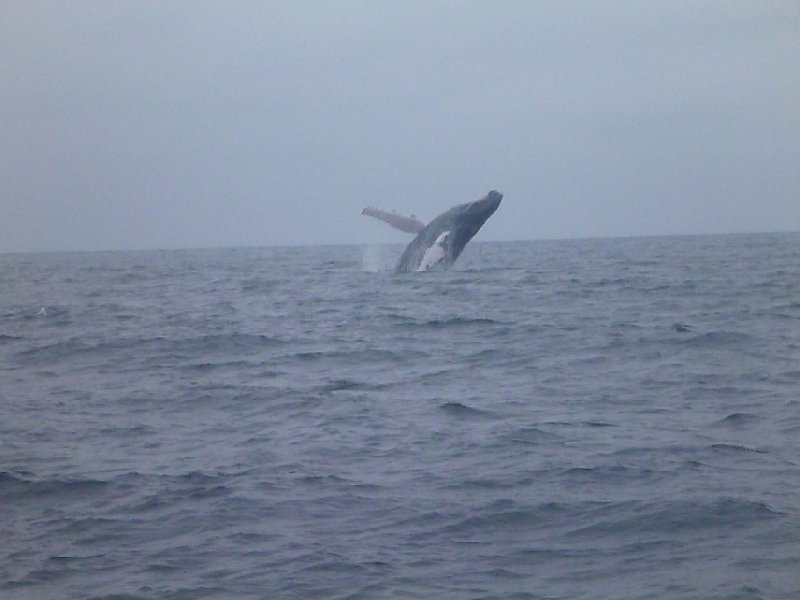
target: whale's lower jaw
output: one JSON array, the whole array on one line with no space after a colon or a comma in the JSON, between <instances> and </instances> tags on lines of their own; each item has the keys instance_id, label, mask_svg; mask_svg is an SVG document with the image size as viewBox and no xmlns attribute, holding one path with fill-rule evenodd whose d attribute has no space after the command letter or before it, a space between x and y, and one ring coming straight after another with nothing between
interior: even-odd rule
<instances>
[{"instance_id":1,"label":"whale's lower jaw","mask_svg":"<svg viewBox=\"0 0 800 600\"><path fill-rule=\"evenodd\" d=\"M447 269L456 261L467 244L477 233L486 221L498 209L503 195L493 190L481 199L454 207L438 216L426 226L406 248L399 260L396 272L406 272L422 270L421 266L427 254L445 232L449 232L447 239L443 246L444 254L436 265L436 269Z\"/></svg>"}]
</instances>

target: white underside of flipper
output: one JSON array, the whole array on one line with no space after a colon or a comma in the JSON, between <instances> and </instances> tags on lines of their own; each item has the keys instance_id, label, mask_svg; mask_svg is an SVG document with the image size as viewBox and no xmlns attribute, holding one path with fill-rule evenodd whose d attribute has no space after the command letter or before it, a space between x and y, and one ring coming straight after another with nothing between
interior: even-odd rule
<instances>
[{"instance_id":1,"label":"white underside of flipper","mask_svg":"<svg viewBox=\"0 0 800 600\"><path fill-rule=\"evenodd\" d=\"M442 261L446 256L444 245L448 239L451 231L446 231L439 235L439 236L432 246L429 247L424 254L419 266L418 271L427 271L432 269Z\"/></svg>"},{"instance_id":2,"label":"white underside of flipper","mask_svg":"<svg viewBox=\"0 0 800 600\"><path fill-rule=\"evenodd\" d=\"M425 228L426 224L419 220L413 215L408 217L374 207L370 207L363 208L362 214L374 217L387 223L396 228L405 232L417 234Z\"/></svg>"}]
</instances>

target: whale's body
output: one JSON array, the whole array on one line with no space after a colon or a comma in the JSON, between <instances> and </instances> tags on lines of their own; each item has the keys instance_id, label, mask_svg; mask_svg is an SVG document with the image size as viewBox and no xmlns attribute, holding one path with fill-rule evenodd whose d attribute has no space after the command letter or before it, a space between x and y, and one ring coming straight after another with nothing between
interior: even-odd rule
<instances>
[{"instance_id":1,"label":"whale's body","mask_svg":"<svg viewBox=\"0 0 800 600\"><path fill-rule=\"evenodd\" d=\"M454 207L438 216L420 231L414 240L407 246L395 269L399 272L426 270L433 268L449 268L458 258L466 245L477 233L486 221L498 208L503 196L497 190L493 190L481 199ZM432 257L438 258L435 263L431 264Z\"/></svg>"}]
</instances>

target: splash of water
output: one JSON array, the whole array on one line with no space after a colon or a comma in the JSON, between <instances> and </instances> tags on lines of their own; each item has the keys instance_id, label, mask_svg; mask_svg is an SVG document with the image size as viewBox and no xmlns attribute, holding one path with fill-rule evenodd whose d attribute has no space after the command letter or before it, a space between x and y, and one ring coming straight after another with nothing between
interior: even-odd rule
<instances>
[{"instance_id":1,"label":"splash of water","mask_svg":"<svg viewBox=\"0 0 800 600\"><path fill-rule=\"evenodd\" d=\"M387 269L386 262L385 250L384 246L377 244L370 244L365 246L364 245L362 256L362 270L368 272L379 272Z\"/></svg>"}]
</instances>

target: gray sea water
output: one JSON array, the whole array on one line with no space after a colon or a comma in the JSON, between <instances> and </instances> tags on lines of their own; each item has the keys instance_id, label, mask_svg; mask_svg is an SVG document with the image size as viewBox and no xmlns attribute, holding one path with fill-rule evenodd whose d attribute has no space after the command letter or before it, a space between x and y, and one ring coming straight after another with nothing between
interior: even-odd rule
<instances>
[{"instance_id":1,"label":"gray sea water","mask_svg":"<svg viewBox=\"0 0 800 600\"><path fill-rule=\"evenodd\" d=\"M396 275L390 269L402 247L334 247L0 255L0 595L7 599L395 598L516 599L793 599L800 598L800 234L757 235L470 244L453 271Z\"/></svg>"}]
</instances>

